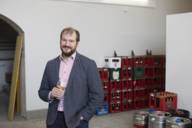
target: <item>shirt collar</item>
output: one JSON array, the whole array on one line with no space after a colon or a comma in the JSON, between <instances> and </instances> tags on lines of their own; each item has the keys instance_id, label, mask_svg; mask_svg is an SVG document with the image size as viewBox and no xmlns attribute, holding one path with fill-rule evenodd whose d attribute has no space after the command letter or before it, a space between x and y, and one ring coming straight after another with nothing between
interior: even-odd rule
<instances>
[{"instance_id":1,"label":"shirt collar","mask_svg":"<svg viewBox=\"0 0 192 128\"><path fill-rule=\"evenodd\" d=\"M67 58L67 59L71 59L74 60L76 56L76 52L74 52L71 56ZM66 58L62 56L62 55L61 53L59 57L61 61L65 61L66 59Z\"/></svg>"}]
</instances>

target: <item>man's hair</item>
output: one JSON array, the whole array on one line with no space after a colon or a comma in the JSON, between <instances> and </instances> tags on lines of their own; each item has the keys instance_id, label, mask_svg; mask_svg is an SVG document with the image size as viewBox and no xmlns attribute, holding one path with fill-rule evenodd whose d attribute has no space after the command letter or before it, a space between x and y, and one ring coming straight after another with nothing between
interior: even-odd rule
<instances>
[{"instance_id":1,"label":"man's hair","mask_svg":"<svg viewBox=\"0 0 192 128\"><path fill-rule=\"evenodd\" d=\"M67 27L65 28L61 31L60 38L61 40L62 36L63 33L69 34L72 34L74 31L76 34L76 41L79 42L80 40L80 35L79 31L71 27Z\"/></svg>"}]
</instances>

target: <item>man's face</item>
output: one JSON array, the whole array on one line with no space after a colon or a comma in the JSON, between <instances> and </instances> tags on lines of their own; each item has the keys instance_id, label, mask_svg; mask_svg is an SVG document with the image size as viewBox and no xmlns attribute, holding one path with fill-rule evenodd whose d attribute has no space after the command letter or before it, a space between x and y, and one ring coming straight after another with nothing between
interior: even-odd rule
<instances>
[{"instance_id":1,"label":"man's face","mask_svg":"<svg viewBox=\"0 0 192 128\"><path fill-rule=\"evenodd\" d=\"M62 55L69 57L70 56L76 51L77 46L78 42L76 40L76 33L75 32L71 33L65 33L65 31L62 35L60 42L60 48L62 52Z\"/></svg>"}]
</instances>

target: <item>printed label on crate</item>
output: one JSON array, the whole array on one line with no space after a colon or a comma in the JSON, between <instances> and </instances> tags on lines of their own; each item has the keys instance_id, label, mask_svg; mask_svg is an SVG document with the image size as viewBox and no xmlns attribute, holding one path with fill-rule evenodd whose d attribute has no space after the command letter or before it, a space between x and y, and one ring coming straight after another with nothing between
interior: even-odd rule
<instances>
[{"instance_id":1,"label":"printed label on crate","mask_svg":"<svg viewBox=\"0 0 192 128\"><path fill-rule=\"evenodd\" d=\"M118 68L121 68L121 58L119 57L108 57L105 59L106 65L106 67L109 68L116 68L114 69Z\"/></svg>"},{"instance_id":2,"label":"printed label on crate","mask_svg":"<svg viewBox=\"0 0 192 128\"><path fill-rule=\"evenodd\" d=\"M121 69L120 68L116 69L112 68L113 69L109 69L109 75L110 73L109 79L111 80L115 80L119 81L120 79L120 71Z\"/></svg>"},{"instance_id":3,"label":"printed label on crate","mask_svg":"<svg viewBox=\"0 0 192 128\"><path fill-rule=\"evenodd\" d=\"M120 71L113 71L113 78L114 80L118 80L120 75L119 72Z\"/></svg>"}]
</instances>

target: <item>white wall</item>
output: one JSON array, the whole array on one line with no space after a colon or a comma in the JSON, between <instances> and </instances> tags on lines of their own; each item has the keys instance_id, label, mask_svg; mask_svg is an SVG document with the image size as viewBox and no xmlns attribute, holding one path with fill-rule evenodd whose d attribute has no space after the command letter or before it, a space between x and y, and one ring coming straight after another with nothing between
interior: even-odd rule
<instances>
[{"instance_id":1,"label":"white wall","mask_svg":"<svg viewBox=\"0 0 192 128\"><path fill-rule=\"evenodd\" d=\"M144 54L146 49L151 49L154 54L165 54L165 15L169 13L176 12L192 11L192 0L157 0L157 8L148 8L136 7L122 6L94 4L73 3L61 1L47 0L19 0L15 1L11 0L1 0L0 5L0 13L8 17L17 23L25 32L26 70L26 88L27 110L33 110L46 108L47 104L41 101L38 96L38 90L46 61L60 54L59 45L59 35L62 28L68 26L72 26L78 29L81 34L81 41L78 50L82 53L95 60L99 66L103 66L104 62L103 61L104 56L110 56L113 54L113 50L116 50L119 55L130 55L131 50L134 49L137 54Z\"/></svg>"},{"instance_id":2,"label":"white wall","mask_svg":"<svg viewBox=\"0 0 192 128\"><path fill-rule=\"evenodd\" d=\"M191 76L192 72L192 49L191 51L192 45L192 35L191 37L192 29L192 13L185 13L187 14L171 15L167 16L167 28L166 51L167 59L166 70L167 68L166 77L166 90L176 92L178 95L178 107L181 108L185 109L190 110L190 113L192 113L192 104L191 100L192 94L192 80Z\"/></svg>"}]
</instances>

